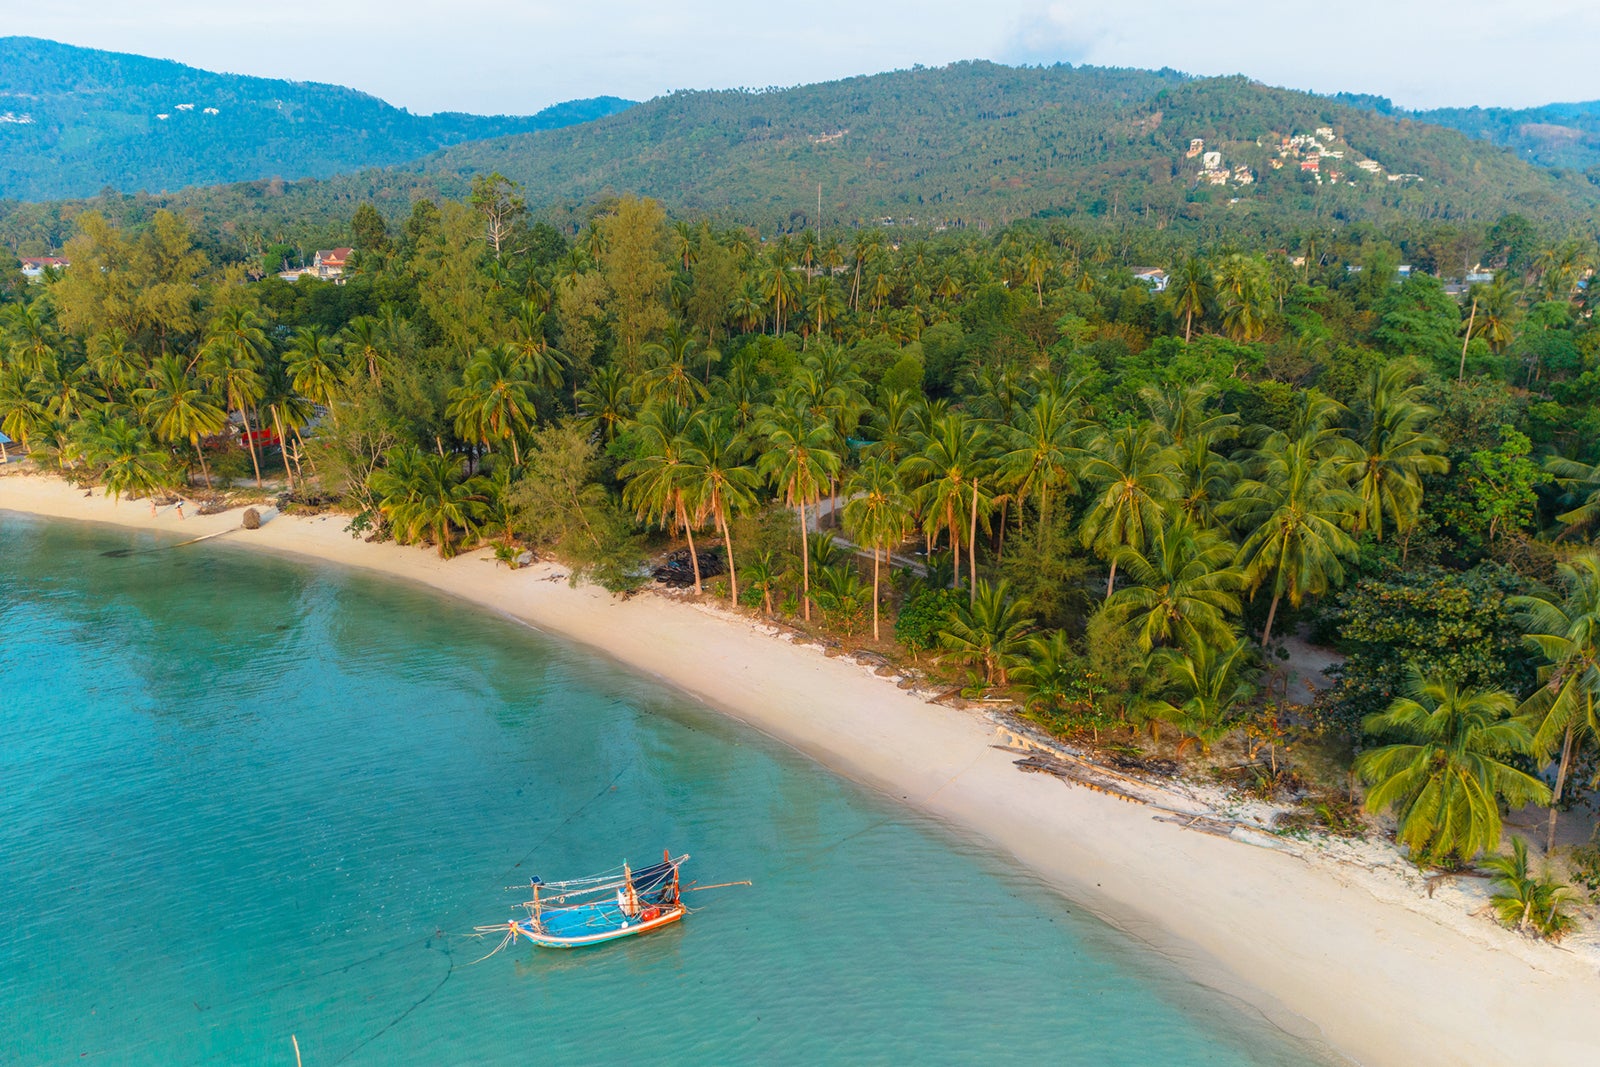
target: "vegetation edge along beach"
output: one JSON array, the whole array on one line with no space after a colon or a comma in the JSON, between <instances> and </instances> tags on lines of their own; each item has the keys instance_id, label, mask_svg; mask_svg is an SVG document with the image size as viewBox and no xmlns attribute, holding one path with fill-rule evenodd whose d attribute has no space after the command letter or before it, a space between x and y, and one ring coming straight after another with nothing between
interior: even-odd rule
<instances>
[{"instance_id":1,"label":"vegetation edge along beach","mask_svg":"<svg viewBox=\"0 0 1600 1067\"><path fill-rule=\"evenodd\" d=\"M890 794L1011 855L1077 901L1174 960L1193 978L1233 996L1284 1028L1366 1063L1470 1062L1495 1043L1507 1050L1535 1044L1559 1055L1587 1048L1580 1009L1596 991L1593 968L1570 953L1550 953L1464 913L1459 903L1365 866L1371 858L1326 856L1320 849L1268 849L1183 828L1183 820L1157 821L1150 807L1016 770L1019 753L995 747L1005 739L983 715L930 702L861 665L803 641L786 640L758 620L648 595L619 600L594 585L572 586L565 566L541 563L508 573L488 549L448 560L401 546L353 539L345 532L348 516L273 514L255 531L242 528L242 506L202 515L165 502L153 519L143 502L120 501L53 476L13 470L0 474L0 512L157 531L184 544L197 538L369 571L420 584L583 644L676 687L804 752L832 770ZM1492 1037L1473 1028L1486 1011L1501 1022Z\"/></svg>"},{"instance_id":2,"label":"vegetation edge along beach","mask_svg":"<svg viewBox=\"0 0 1600 1067\"><path fill-rule=\"evenodd\" d=\"M283 272L284 249L214 260L178 214L123 221L84 210L59 255L0 279L0 463L64 479L0 478L0 495L208 535L242 502L272 520L237 537L410 576L568 634L666 679L1001 845L1131 928L1167 932L1282 1000L1366 1060L1427 1061L1457 1033L1459 1053L1577 1047L1569 1023L1477 1033L1520 984L1573 1004L1593 985L1600 856L1587 807L1600 776L1600 591L1596 293L1588 244L1552 220L1441 221L1390 239L1366 227L1234 239L1145 234L1036 218L994 232L727 228L635 196L596 200L581 223L536 218L515 181L487 173L463 201L418 199L400 226L361 202L341 244ZM1278 140L1279 163L1338 142L1320 127ZM1375 1021L1398 1002L1430 1018L1409 1037ZM931 704L873 673L941 696Z\"/></svg>"}]
</instances>

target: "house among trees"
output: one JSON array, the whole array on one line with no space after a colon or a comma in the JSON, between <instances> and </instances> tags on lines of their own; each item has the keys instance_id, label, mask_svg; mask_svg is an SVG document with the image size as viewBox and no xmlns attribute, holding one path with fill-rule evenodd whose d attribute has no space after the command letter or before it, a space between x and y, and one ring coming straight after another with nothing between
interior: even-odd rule
<instances>
[{"instance_id":1,"label":"house among trees","mask_svg":"<svg viewBox=\"0 0 1600 1067\"><path fill-rule=\"evenodd\" d=\"M41 278L47 269L62 270L69 266L69 262L66 258L51 256L41 257L21 257L21 273L31 281Z\"/></svg>"},{"instance_id":2,"label":"house among trees","mask_svg":"<svg viewBox=\"0 0 1600 1067\"><path fill-rule=\"evenodd\" d=\"M347 260L353 249L349 247L341 247L328 250L319 250L315 252L311 268L312 272L321 280L336 280L342 276Z\"/></svg>"},{"instance_id":3,"label":"house among trees","mask_svg":"<svg viewBox=\"0 0 1600 1067\"><path fill-rule=\"evenodd\" d=\"M1133 273L1135 280L1149 286L1152 292L1157 293L1165 292L1168 285L1169 277L1166 271L1159 268L1149 267L1135 267Z\"/></svg>"}]
</instances>

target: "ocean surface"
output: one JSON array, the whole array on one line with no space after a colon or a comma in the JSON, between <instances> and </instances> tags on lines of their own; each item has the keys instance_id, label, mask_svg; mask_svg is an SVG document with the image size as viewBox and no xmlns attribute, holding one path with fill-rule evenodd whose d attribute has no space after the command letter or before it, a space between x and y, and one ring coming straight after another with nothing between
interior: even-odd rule
<instances>
[{"instance_id":1,"label":"ocean surface","mask_svg":"<svg viewBox=\"0 0 1600 1067\"><path fill-rule=\"evenodd\" d=\"M1305 1064L1325 1059L1056 895L1015 865L682 696L588 652L405 584L210 543L181 547L158 535L0 515L0 1064L295 1064L292 1035L307 1067L347 1064L650 1063L1052 1063L1104 1065ZM517 946L474 964L495 943L470 937L473 926L505 921L531 875L562 879L659 857L663 848L692 854L685 879L755 884L693 895L696 914L653 935L571 953Z\"/></svg>"}]
</instances>

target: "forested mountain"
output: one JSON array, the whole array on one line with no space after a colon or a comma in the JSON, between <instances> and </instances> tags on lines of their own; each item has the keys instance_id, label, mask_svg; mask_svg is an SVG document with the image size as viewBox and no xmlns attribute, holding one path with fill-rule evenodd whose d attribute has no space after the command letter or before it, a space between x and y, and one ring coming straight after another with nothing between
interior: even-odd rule
<instances>
[{"instance_id":1,"label":"forested mountain","mask_svg":"<svg viewBox=\"0 0 1600 1067\"><path fill-rule=\"evenodd\" d=\"M975 62L856 78L776 92L674 93L593 125L458 145L414 165L412 171L461 175L497 170L526 185L533 199L586 201L612 192L649 193L682 208L737 216L770 228L814 216L821 183L823 226L871 221L883 216L947 225L995 224L1035 214L1137 217L1159 226L1213 219L1222 214L1353 220L1395 217L1492 218L1513 207L1539 218L1581 217L1600 204L1600 193L1581 178L1530 168L1512 155L1449 130L1385 116L1310 94L1268 88L1241 78L1191 79L1178 73L1065 67L1017 68ZM1330 129L1320 173L1301 168L1308 154L1279 155L1282 139L1314 132ZM1215 185L1188 152L1196 137L1221 154L1229 176ZM1358 169L1361 159L1376 163L1376 171Z\"/></svg>"},{"instance_id":2,"label":"forested mountain","mask_svg":"<svg viewBox=\"0 0 1600 1067\"><path fill-rule=\"evenodd\" d=\"M1512 149L1521 158L1541 166L1585 171L1592 175L1600 175L1600 101L1557 103L1526 109L1469 107L1409 111L1396 107L1387 98L1367 96L1344 96L1339 99L1393 117L1404 117L1458 130L1474 138L1486 140Z\"/></svg>"},{"instance_id":3,"label":"forested mountain","mask_svg":"<svg viewBox=\"0 0 1600 1067\"><path fill-rule=\"evenodd\" d=\"M214 73L168 61L75 47L34 38L0 38L0 197L28 199L91 195L107 186L126 191L178 189L185 186L278 177L289 179L316 177L404 162L462 141L557 127L617 112L630 104L613 96L563 103L530 116L416 115L361 92L339 86Z\"/></svg>"},{"instance_id":4,"label":"forested mountain","mask_svg":"<svg viewBox=\"0 0 1600 1067\"><path fill-rule=\"evenodd\" d=\"M24 204L0 211L0 240L25 255L58 247L72 234L71 217L85 205L133 225L163 206L181 211L210 242L252 253L273 242L314 243L340 240L356 207L369 202L397 225L418 197L461 196L474 176L498 171L517 182L528 205L573 233L598 202L629 192L657 197L673 212L754 226L760 233L795 232L820 222L825 231L864 225L981 230L1034 216L1124 230L1281 244L1284 233L1368 223L1389 227L1447 224L1481 229L1510 211L1560 230L1584 229L1600 209L1600 189L1579 174L1530 166L1510 152L1454 131L1320 96L1265 87L1242 78L1194 79L1180 73L1069 67L1018 68L968 61L937 69L918 68L784 90L679 92L579 125L459 144L401 166L372 168L320 181L259 181L158 195L107 195L82 203Z\"/></svg>"}]
</instances>

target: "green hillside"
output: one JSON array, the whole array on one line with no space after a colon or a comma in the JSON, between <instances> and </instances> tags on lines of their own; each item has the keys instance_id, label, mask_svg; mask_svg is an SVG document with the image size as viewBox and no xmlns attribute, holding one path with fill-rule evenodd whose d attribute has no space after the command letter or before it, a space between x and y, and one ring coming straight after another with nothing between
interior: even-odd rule
<instances>
[{"instance_id":1,"label":"green hillside","mask_svg":"<svg viewBox=\"0 0 1600 1067\"><path fill-rule=\"evenodd\" d=\"M1241 78L1194 79L1177 72L1058 67L1024 69L970 61L936 69L920 68L776 91L678 92L581 125L458 144L405 164L298 182L264 180L157 195L124 195L0 208L0 240L24 253L58 248L71 233L71 217L85 204L132 225L162 206L180 211L218 247L252 250L271 242L331 243L342 239L356 207L369 202L397 225L418 197L461 197L474 175L497 171L522 184L528 206L570 229L582 225L593 203L625 193L653 196L678 213L752 225L762 233L795 232L819 222L828 230L864 225L985 230L1029 217L1279 243L1287 232L1362 224L1486 226L1508 212L1563 230L1587 227L1600 208L1600 190L1578 174L1531 166L1508 151L1447 129L1310 94L1268 88ZM1208 169L1206 152L1220 152L1220 166Z\"/></svg>"},{"instance_id":2,"label":"green hillside","mask_svg":"<svg viewBox=\"0 0 1600 1067\"><path fill-rule=\"evenodd\" d=\"M91 195L108 186L127 191L158 190L272 177L291 179L317 177L404 162L461 141L557 127L614 113L630 103L610 97L564 103L527 117L448 114L421 117L350 88L214 73L168 61L81 48L32 38L0 38L0 198L33 199Z\"/></svg>"},{"instance_id":3,"label":"green hillside","mask_svg":"<svg viewBox=\"0 0 1600 1067\"><path fill-rule=\"evenodd\" d=\"M1508 153L1446 129L1380 115L1315 95L1268 88L1239 78L1193 80L1177 73L1066 67L1018 68L977 62L884 74L775 92L695 92L663 97L592 125L458 145L412 165L415 172L459 176L495 169L523 183L537 202L584 201L615 192L649 193L685 209L733 215L768 228L815 215L818 183L823 186L823 225L853 224L888 217L938 225L996 224L1035 214L1140 217L1160 225L1208 220L1222 213L1348 219L1494 217L1513 208L1540 218L1583 218L1600 202L1600 194L1584 180L1532 168ZM1339 183L1318 183L1298 165L1271 168L1279 138L1330 126L1348 159ZM1193 137L1222 152L1231 167L1249 167L1253 182L1216 187L1200 181L1200 161L1185 158ZM1375 160L1382 168L1375 175L1355 168L1357 157Z\"/></svg>"},{"instance_id":4,"label":"green hillside","mask_svg":"<svg viewBox=\"0 0 1600 1067\"><path fill-rule=\"evenodd\" d=\"M1346 96L1339 99L1385 114L1448 127L1508 148L1527 161L1542 166L1583 171L1594 177L1600 177L1600 101L1557 103L1531 108L1447 108L1413 111L1397 108L1387 98L1368 96Z\"/></svg>"}]
</instances>

